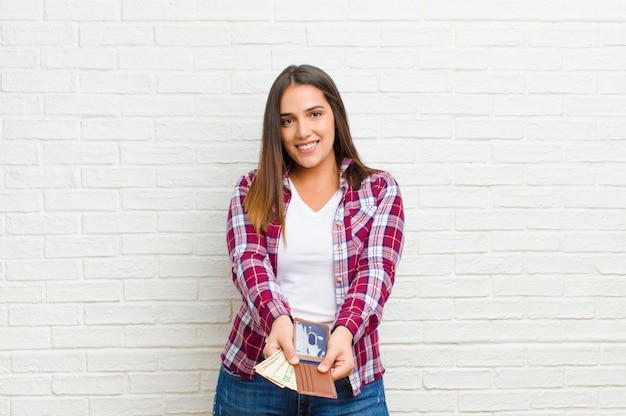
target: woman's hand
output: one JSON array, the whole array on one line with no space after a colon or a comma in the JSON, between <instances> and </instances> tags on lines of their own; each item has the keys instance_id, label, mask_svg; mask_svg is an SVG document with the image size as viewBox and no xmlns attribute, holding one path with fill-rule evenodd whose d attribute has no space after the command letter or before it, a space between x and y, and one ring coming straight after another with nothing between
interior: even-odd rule
<instances>
[{"instance_id":1,"label":"woman's hand","mask_svg":"<svg viewBox=\"0 0 626 416\"><path fill-rule=\"evenodd\" d=\"M326 355L318 367L318 371L325 373L330 369L332 378L336 380L349 376L353 371L355 366L352 345L353 336L346 326L337 326L332 333L328 342Z\"/></svg>"},{"instance_id":2,"label":"woman's hand","mask_svg":"<svg viewBox=\"0 0 626 416\"><path fill-rule=\"evenodd\" d=\"M293 327L293 323L288 315L281 315L275 319L272 325L270 333L263 351L265 358L269 358L273 354L282 349L289 362L293 365L297 364L299 361L294 345L294 340L293 335L294 331Z\"/></svg>"}]
</instances>

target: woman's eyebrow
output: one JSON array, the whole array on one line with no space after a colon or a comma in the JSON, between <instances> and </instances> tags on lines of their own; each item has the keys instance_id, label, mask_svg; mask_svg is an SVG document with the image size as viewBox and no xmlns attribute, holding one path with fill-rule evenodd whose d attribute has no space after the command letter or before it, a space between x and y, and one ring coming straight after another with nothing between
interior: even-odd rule
<instances>
[{"instance_id":1,"label":"woman's eyebrow","mask_svg":"<svg viewBox=\"0 0 626 416\"><path fill-rule=\"evenodd\" d=\"M316 105L314 106L313 106L304 110L304 112L309 112L318 109L322 109L326 108L322 105ZM292 113L280 113L280 117L290 116L294 114Z\"/></svg>"}]
</instances>

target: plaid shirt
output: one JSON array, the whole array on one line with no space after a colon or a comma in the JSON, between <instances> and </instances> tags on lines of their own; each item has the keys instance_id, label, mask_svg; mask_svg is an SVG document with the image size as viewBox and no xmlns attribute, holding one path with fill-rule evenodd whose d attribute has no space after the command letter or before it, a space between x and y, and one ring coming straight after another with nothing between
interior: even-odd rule
<instances>
[{"instance_id":1,"label":"plaid shirt","mask_svg":"<svg viewBox=\"0 0 626 416\"><path fill-rule=\"evenodd\" d=\"M342 163L340 185L343 195L335 215L333 230L333 249L337 312L334 326L344 325L352 332L355 369L350 379L354 395L358 395L364 385L382 377L384 371L379 352L377 328L382 318L383 307L390 294L403 247L404 212L398 184L388 172L378 172L365 179L358 191L351 188L343 174L353 161L346 159ZM290 309L276 276L278 247L282 227L276 222L271 223L265 233L257 234L248 220L242 204L256 172L253 171L239 180L232 197L228 217L227 244L232 264L232 278L243 299L243 303L237 314L227 343L221 357L226 367L246 379L254 378L254 367L259 361L274 319L283 314L290 315ZM287 208L291 197L288 181L285 175L284 201Z\"/></svg>"}]
</instances>

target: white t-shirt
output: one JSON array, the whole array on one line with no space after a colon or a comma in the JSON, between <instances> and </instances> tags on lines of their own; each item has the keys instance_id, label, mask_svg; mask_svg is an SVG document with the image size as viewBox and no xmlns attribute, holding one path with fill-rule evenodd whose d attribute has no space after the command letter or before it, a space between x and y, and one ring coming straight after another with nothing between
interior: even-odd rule
<instances>
[{"instance_id":1,"label":"white t-shirt","mask_svg":"<svg viewBox=\"0 0 626 416\"><path fill-rule=\"evenodd\" d=\"M313 211L299 196L295 187L290 181L292 195L286 214L285 222L286 244L280 239L278 250L278 268L277 277L281 285L282 290L290 305L292 316L331 325L334 321L336 312L336 301L332 233L335 214L342 196L341 189L337 191L320 211Z\"/></svg>"}]
</instances>

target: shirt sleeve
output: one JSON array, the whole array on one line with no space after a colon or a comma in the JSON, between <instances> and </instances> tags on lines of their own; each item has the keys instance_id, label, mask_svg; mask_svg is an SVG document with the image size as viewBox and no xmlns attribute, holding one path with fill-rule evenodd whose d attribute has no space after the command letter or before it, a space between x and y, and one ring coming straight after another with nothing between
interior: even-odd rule
<instances>
[{"instance_id":1,"label":"shirt sleeve","mask_svg":"<svg viewBox=\"0 0 626 416\"><path fill-rule=\"evenodd\" d=\"M377 191L372 192L376 199L376 208L371 220L371 227L362 249L357 255L356 275L352 280L335 324L345 326L353 333L353 343L358 342L363 336L368 335L377 328L382 318L383 307L389 296L395 280L396 269L401 256L404 240L404 215L403 204L398 184L392 176L388 174L379 174L371 188Z\"/></svg>"},{"instance_id":2,"label":"shirt sleeve","mask_svg":"<svg viewBox=\"0 0 626 416\"><path fill-rule=\"evenodd\" d=\"M247 217L243 203L252 180L250 175L241 178L232 195L228 214L227 227L227 245L231 262L233 282L247 305L254 325L268 335L275 317L285 314L290 315L288 303L281 291L280 285L276 277L269 257L266 233L257 233Z\"/></svg>"}]
</instances>

